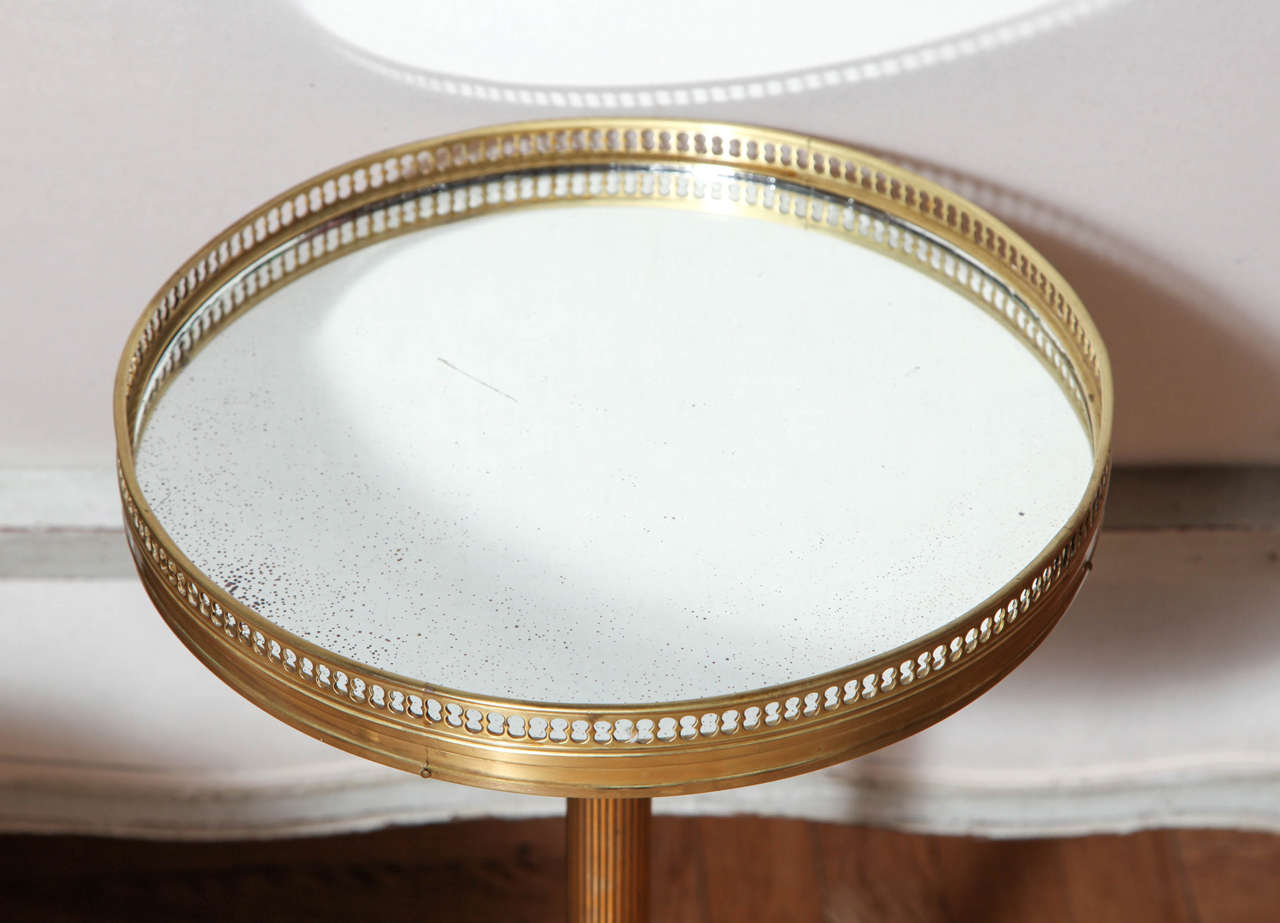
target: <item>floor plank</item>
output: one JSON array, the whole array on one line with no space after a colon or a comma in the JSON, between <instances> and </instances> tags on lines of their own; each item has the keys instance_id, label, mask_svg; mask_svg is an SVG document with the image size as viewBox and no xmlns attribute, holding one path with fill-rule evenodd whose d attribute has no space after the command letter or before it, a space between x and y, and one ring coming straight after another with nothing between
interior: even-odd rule
<instances>
[{"instance_id":1,"label":"floor plank","mask_svg":"<svg viewBox=\"0 0 1280 923\"><path fill-rule=\"evenodd\" d=\"M1187 880L1187 889L1201 923L1250 923L1280 919L1280 837L1265 834L1224 831L1179 831L1170 835L1180 856Z\"/></svg>"},{"instance_id":2,"label":"floor plank","mask_svg":"<svg viewBox=\"0 0 1280 923\"><path fill-rule=\"evenodd\" d=\"M1063 859L1071 919L1121 923L1137 920L1155 920L1176 923L1195 923L1198 915L1188 898L1182 864L1165 831L1148 831L1128 836L1104 836L1059 841L1058 847Z\"/></svg>"},{"instance_id":3,"label":"floor plank","mask_svg":"<svg viewBox=\"0 0 1280 923\"><path fill-rule=\"evenodd\" d=\"M904 923L921 923L943 919L944 911L936 857L929 838L863 828L826 824L812 825L823 883L822 919L828 923L859 923L863 921L895 920Z\"/></svg>"},{"instance_id":4,"label":"floor plank","mask_svg":"<svg viewBox=\"0 0 1280 923\"><path fill-rule=\"evenodd\" d=\"M372 834L270 842L165 844L72 837L0 837L0 920L263 920L278 913L316 921L369 919L372 912L387 920L424 918L452 923L506 920L539 923L564 919L563 821L552 819L520 822L484 821L387 830Z\"/></svg>"},{"instance_id":5,"label":"floor plank","mask_svg":"<svg viewBox=\"0 0 1280 923\"><path fill-rule=\"evenodd\" d=\"M709 923L738 923L745 920L766 920L780 923L810 923L821 918L822 898L812 835L804 822L775 818L751 817L721 818L696 818L695 827L702 836L702 857L705 869L703 886L706 894L705 920Z\"/></svg>"},{"instance_id":6,"label":"floor plank","mask_svg":"<svg viewBox=\"0 0 1280 923\"><path fill-rule=\"evenodd\" d=\"M651 907L653 920L667 923L700 923L707 918L707 897L704 883L706 876L701 829L687 819L657 816L653 820L651 847Z\"/></svg>"},{"instance_id":7,"label":"floor plank","mask_svg":"<svg viewBox=\"0 0 1280 923\"><path fill-rule=\"evenodd\" d=\"M774 818L691 818L659 816L653 826L653 920L657 923L726 923L746 920L785 923L920 923L980 921L1170 921L1190 923L1249 923L1280 918L1280 837L1221 831L1154 831L1127 836L1021 841L911 835L871 829ZM227 843L162 843L71 837L0 836L0 920L73 921L119 920L262 920L278 916L323 921L423 919L453 923L494 920L539 923L564 919L564 825L562 819L515 821L486 820L287 841Z\"/></svg>"}]
</instances>

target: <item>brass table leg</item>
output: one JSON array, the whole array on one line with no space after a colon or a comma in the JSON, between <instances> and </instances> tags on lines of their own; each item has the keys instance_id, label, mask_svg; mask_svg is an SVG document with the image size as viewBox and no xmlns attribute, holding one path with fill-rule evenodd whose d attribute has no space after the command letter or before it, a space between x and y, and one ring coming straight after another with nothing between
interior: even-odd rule
<instances>
[{"instance_id":1,"label":"brass table leg","mask_svg":"<svg viewBox=\"0 0 1280 923\"><path fill-rule=\"evenodd\" d=\"M649 798L595 798L583 799L569 798L567 804L568 920L572 923L647 923L649 902L649 841L651 802Z\"/></svg>"}]
</instances>

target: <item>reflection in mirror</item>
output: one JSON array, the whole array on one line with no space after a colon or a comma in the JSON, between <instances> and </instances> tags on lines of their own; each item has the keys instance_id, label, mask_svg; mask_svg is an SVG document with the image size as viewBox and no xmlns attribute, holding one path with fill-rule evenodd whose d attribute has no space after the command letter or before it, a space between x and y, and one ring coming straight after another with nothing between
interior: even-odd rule
<instances>
[{"instance_id":1,"label":"reflection in mirror","mask_svg":"<svg viewBox=\"0 0 1280 923\"><path fill-rule=\"evenodd\" d=\"M165 529L202 572L276 624L337 653L386 670L480 694L562 702L651 702L730 693L800 679L885 652L948 623L1001 587L1048 544L1081 500L1093 469L1089 438L1060 383L1007 326L938 280L837 234L720 213L611 204L519 209L470 219L373 245L299 277L213 336L152 396L136 457L141 488Z\"/></svg>"}]
</instances>

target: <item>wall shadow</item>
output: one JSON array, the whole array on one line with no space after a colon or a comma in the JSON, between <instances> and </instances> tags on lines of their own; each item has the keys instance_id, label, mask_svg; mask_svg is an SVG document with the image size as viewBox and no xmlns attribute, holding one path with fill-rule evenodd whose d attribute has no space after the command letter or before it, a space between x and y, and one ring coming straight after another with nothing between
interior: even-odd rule
<instances>
[{"instance_id":1,"label":"wall shadow","mask_svg":"<svg viewBox=\"0 0 1280 923\"><path fill-rule=\"evenodd\" d=\"M1075 289L1100 328L1109 352L1116 383L1116 426L1112 448L1117 464L1228 463L1255 461L1258 427L1270 425L1256 415L1266 396L1280 394L1280 352L1237 314L1221 310L1230 300L1209 280L1192 275L1142 246L1044 202L981 179L882 150L880 155L937 181L991 211L1015 229L1050 261ZM1273 424L1269 441L1280 449L1280 427Z\"/></svg>"}]
</instances>

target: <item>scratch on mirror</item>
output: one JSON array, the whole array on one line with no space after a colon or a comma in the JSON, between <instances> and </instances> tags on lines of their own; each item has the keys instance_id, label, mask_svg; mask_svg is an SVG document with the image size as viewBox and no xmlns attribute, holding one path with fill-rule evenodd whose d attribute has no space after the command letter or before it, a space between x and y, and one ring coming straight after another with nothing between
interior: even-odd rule
<instances>
[{"instance_id":1,"label":"scratch on mirror","mask_svg":"<svg viewBox=\"0 0 1280 923\"><path fill-rule=\"evenodd\" d=\"M518 404L518 399L504 391L460 368L442 357L437 357L440 363L488 389Z\"/></svg>"}]
</instances>

